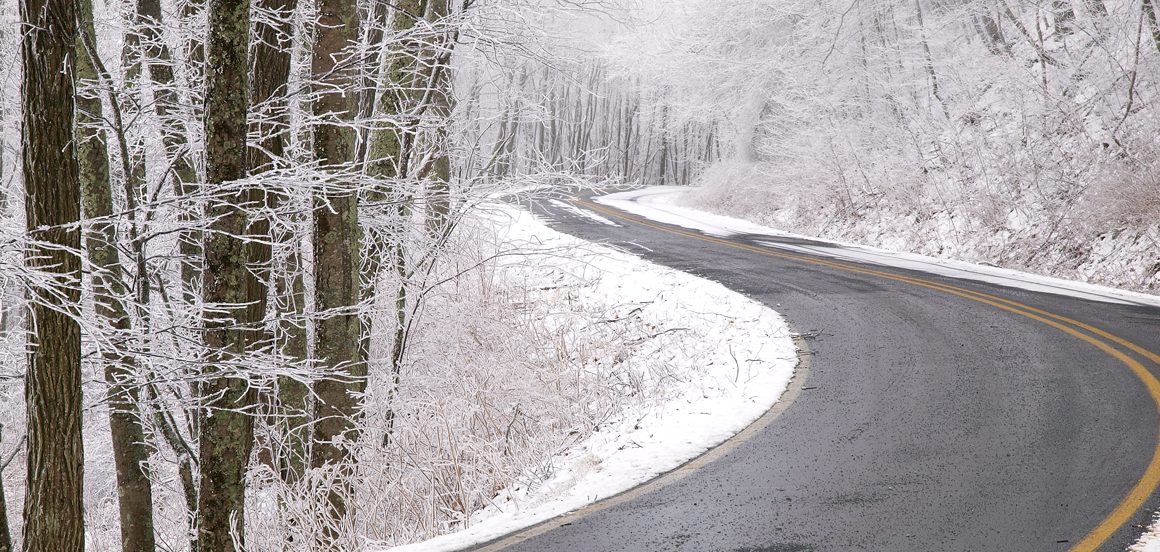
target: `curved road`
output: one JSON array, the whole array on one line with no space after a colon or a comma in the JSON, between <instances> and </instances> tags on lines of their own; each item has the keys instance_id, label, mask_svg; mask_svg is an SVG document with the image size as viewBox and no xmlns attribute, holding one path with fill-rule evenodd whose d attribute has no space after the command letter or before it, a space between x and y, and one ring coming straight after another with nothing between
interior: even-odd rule
<instances>
[{"instance_id":1,"label":"curved road","mask_svg":"<svg viewBox=\"0 0 1160 552\"><path fill-rule=\"evenodd\" d=\"M720 282L783 313L807 341L811 354L809 376L795 402L767 428L732 452L668 486L503 548L511 552L534 551L1035 551L1126 550L1160 507L1156 492L1160 386L1150 374L1160 374L1160 331L1160 308L1092 301L800 253L801 240L750 235L721 238L653 222L580 199L574 204L620 223L611 227L561 208L559 202L535 202L530 208L551 220L556 230L627 249L650 260Z\"/></svg>"}]
</instances>

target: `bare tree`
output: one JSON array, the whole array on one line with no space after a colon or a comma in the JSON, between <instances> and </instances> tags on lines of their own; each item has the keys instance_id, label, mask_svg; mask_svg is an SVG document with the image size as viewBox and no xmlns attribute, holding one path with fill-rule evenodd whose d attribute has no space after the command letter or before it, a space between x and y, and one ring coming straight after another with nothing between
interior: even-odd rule
<instances>
[{"instance_id":1,"label":"bare tree","mask_svg":"<svg viewBox=\"0 0 1160 552\"><path fill-rule=\"evenodd\" d=\"M360 318L356 308L360 300L360 231L356 190L338 175L352 167L356 136L349 123L358 109L355 92L356 64L351 59L360 34L357 6L355 0L323 0L318 4L319 14L312 53L311 73L317 90L312 112L320 121L314 128L314 152L323 170L330 171L313 201L313 240L315 305L320 317L315 324L315 358L326 375L313 383L315 400L311 462L313 468L347 470L350 462L349 449L343 442L357 440L358 396L365 387L366 365L360 349ZM349 476L339 476L340 483L327 490L325 517L331 522L324 537L332 547L337 534L334 528L348 513Z\"/></svg>"},{"instance_id":2,"label":"bare tree","mask_svg":"<svg viewBox=\"0 0 1160 552\"><path fill-rule=\"evenodd\" d=\"M292 17L297 5L297 0L259 0L255 12L251 92L250 133L257 141L249 150L250 175L257 176L287 165L289 119L288 100L294 30ZM270 217L265 216L254 222L251 233L260 239L251 250L250 266L265 281L277 278L281 288L274 293L279 299L272 308L277 309L280 322L278 332L282 340L273 346L289 360L301 362L306 359L307 351L305 329L301 327L303 286L295 233L283 231L276 236L271 235ZM308 457L308 385L292 377L280 376L277 380L277 395L271 398L275 409L274 423L283 446L270 448L271 459L285 482L294 483L305 473ZM287 260L290 265L276 275L272 269L272 244L275 240L292 251ZM288 194L282 190L265 188L262 204L275 211Z\"/></svg>"}]
</instances>

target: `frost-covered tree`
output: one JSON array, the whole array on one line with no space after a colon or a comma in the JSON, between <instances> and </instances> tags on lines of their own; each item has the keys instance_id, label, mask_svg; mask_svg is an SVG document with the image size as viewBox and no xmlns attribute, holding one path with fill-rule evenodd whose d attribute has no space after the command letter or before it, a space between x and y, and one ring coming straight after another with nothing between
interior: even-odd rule
<instances>
[{"instance_id":1,"label":"frost-covered tree","mask_svg":"<svg viewBox=\"0 0 1160 552\"><path fill-rule=\"evenodd\" d=\"M118 247L119 241L114 216L114 205L106 135L101 126L104 110L101 96L90 91L77 95L76 136L83 208L86 224L84 244L91 270L95 323L110 339L100 345L109 407L109 422L117 480L117 492L122 548L126 552L153 550L156 546L154 533L152 487L147 468L150 451L141 421L140 392L135 382L135 359L131 349L133 327ZM77 4L79 23L76 74L78 81L99 82L101 73L107 75L97 53L91 1L83 0Z\"/></svg>"},{"instance_id":2,"label":"frost-covered tree","mask_svg":"<svg viewBox=\"0 0 1160 552\"><path fill-rule=\"evenodd\" d=\"M550 440L547 436L496 444L497 432L468 426L475 418L502 424L527 419L531 408L483 386L453 401L467 410L437 413L424 391L433 377L463 382L460 359L442 368L426 362L433 343L482 331L479 345L459 341L455 348L490 347L486 309L477 312L466 297L493 292L464 285L466 274L495 272L495 252L479 253L479 221L461 225L472 208L498 190L538 181L575 183L651 177L686 182L711 128L688 120L662 101L666 92L588 53L553 42L549 28L557 4L506 0L387 2L315 6L277 0L253 2L148 1L79 3L76 150L80 161L84 219L72 227L83 234L84 276L69 285L85 289L77 312L86 381L106 381L87 395L84 438L96 448L85 505L95 546L137 549L335 546L365 538L408 540L455 527L486 501L486 493L517 477ZM444 472L429 489L418 484L420 474L442 470L457 445L414 421L432 416L446 421L465 442L483 443L457 483ZM15 322L15 295L5 294L1 323L10 342L24 340ZM6 212L1 244L26 242L8 228L25 221ZM2 163L0 182L20 184L8 163ZM0 139L16 126L0 108ZM5 432L4 451L18 446L11 432ZM422 516L397 507L424 503Z\"/></svg>"}]
</instances>

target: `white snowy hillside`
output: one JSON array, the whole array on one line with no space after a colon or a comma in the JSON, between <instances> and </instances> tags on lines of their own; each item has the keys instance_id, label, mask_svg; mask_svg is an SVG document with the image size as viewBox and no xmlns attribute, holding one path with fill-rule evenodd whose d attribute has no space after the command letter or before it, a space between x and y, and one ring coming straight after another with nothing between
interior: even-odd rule
<instances>
[{"instance_id":1,"label":"white snowy hillside","mask_svg":"<svg viewBox=\"0 0 1160 552\"><path fill-rule=\"evenodd\" d=\"M547 48L567 58L569 79L560 80L545 66L530 62L506 73L508 87L480 87L480 115L493 124L481 133L482 150L497 157L492 169L509 176L526 177L548 171L580 172L593 178L656 185L699 185L685 204L802 234L998 266L1141 291L1160 286L1160 195L1156 194L1160 161L1153 123L1160 115L1160 26L1147 4L1134 0L1086 0L1051 4L882 0L852 3L837 0L768 2L673 0L552 18L561 39ZM566 125L550 123L558 112L578 114Z\"/></svg>"},{"instance_id":2,"label":"white snowy hillside","mask_svg":"<svg viewBox=\"0 0 1160 552\"><path fill-rule=\"evenodd\" d=\"M1058 1L1049 7L1023 2L902 2L891 0L754 3L688 1L669 11L658 31L621 34L608 55L629 73L647 63L638 73L665 84L670 121L712 120L714 150L688 182L678 164L655 183L699 183L701 188L685 204L793 232L1145 291L1160 287L1160 197L1157 193L1160 153L1154 130L1160 111L1160 27L1149 3L1126 0Z\"/></svg>"}]
</instances>

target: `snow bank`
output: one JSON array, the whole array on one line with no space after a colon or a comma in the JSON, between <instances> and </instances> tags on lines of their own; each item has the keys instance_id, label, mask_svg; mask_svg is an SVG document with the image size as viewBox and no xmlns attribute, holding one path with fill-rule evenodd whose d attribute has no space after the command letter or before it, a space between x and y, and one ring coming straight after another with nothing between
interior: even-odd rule
<instances>
[{"instance_id":1,"label":"snow bank","mask_svg":"<svg viewBox=\"0 0 1160 552\"><path fill-rule=\"evenodd\" d=\"M393 552L454 550L487 541L625 491L677 467L737 433L768 410L778 400L791 378L798 359L788 326L779 314L718 284L648 262L607 247L592 245L549 229L525 212L505 207L492 215L505 229L504 240L527 252L508 270L533 272L538 264L527 259L539 255L560 270L586 273L594 270L602 276L567 292L570 300L629 304L646 313L657 332L685 332L698 338L689 343L663 348L646 348L620 363L650 363L660 359L676 368L671 374L675 380L663 402L632 406L606 422L588 438L552 459L552 476L530 489L520 482L501 490L487 507L471 516L469 528L419 543L389 549Z\"/></svg>"},{"instance_id":2,"label":"snow bank","mask_svg":"<svg viewBox=\"0 0 1160 552\"><path fill-rule=\"evenodd\" d=\"M670 186L657 186L599 197L594 201L656 221L697 230L713 236L726 237L740 234L803 238L811 241L811 245L793 245L761 240L757 242L767 247L843 260L916 270L956 278L987 282L1042 293L1048 293L1110 303L1160 306L1160 296L987 265L902 251L793 234L743 220L680 206L683 196L697 188Z\"/></svg>"}]
</instances>

